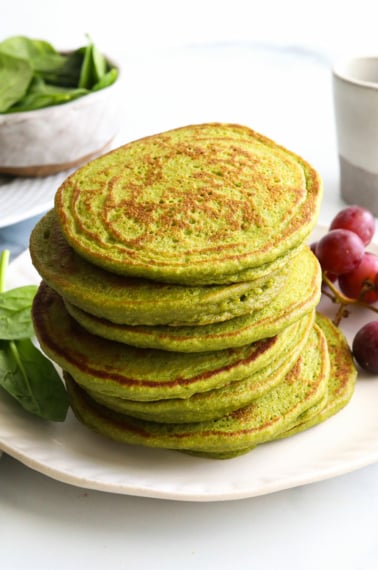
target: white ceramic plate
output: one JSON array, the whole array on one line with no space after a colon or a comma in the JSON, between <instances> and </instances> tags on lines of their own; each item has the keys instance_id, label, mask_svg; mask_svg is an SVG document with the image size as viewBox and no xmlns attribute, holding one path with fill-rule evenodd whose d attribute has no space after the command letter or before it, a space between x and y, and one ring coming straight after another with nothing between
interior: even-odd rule
<instances>
[{"instance_id":1,"label":"white ceramic plate","mask_svg":"<svg viewBox=\"0 0 378 570\"><path fill-rule=\"evenodd\" d=\"M0 174L0 228L14 224L38 215L51 208L53 204L54 196L59 185L67 176L69 172L65 172L43 178L26 178L5 176Z\"/></svg>"},{"instance_id":2,"label":"white ceramic plate","mask_svg":"<svg viewBox=\"0 0 378 570\"><path fill-rule=\"evenodd\" d=\"M32 468L60 481L86 488L129 495L191 501L222 501L257 496L337 476L378 461L378 378L360 375L353 399L347 407L325 423L288 439L263 445L246 455L231 460L219 461L197 458L174 452L117 444L94 434L78 423L72 415L62 424L46 423L24 412L3 392L0 396L0 449ZM31 265L26 252L11 265L8 286L12 286L39 281ZM362 323L375 317L368 311L359 311L343 323L344 330L349 338ZM322 309L328 313L331 307L324 303Z\"/></svg>"}]
</instances>

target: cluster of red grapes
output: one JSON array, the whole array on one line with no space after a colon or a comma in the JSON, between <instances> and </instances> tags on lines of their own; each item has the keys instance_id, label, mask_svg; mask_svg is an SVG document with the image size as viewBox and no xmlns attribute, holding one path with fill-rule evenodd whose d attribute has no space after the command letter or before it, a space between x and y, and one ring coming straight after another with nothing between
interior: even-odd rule
<instances>
[{"instance_id":1,"label":"cluster of red grapes","mask_svg":"<svg viewBox=\"0 0 378 570\"><path fill-rule=\"evenodd\" d=\"M336 300L342 305L341 316L345 306L352 303L371 306L378 301L378 256L365 250L366 246L371 242L375 232L375 218L369 210L355 205L343 209L335 216L330 225L329 230L320 240L311 246L312 250L318 259L322 269L324 280L336 294ZM353 340L352 351L355 359L362 368L374 374L378 374L378 319L368 323L358 330ZM339 291L331 285L338 280Z\"/></svg>"}]
</instances>

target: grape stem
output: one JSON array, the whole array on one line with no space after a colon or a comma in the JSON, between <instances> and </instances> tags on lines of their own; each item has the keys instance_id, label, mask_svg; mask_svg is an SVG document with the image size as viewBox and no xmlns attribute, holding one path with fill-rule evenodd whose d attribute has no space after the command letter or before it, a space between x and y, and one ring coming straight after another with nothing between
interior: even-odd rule
<instances>
[{"instance_id":1,"label":"grape stem","mask_svg":"<svg viewBox=\"0 0 378 570\"><path fill-rule=\"evenodd\" d=\"M361 306L366 308L374 312L378 313L378 307L372 305L364 301L360 297L359 299L355 299L348 297L341 292L332 282L327 276L326 272L323 272L323 281L327 286L331 292L323 289L322 293L331 299L331 301L340 305L333 321L335 325L339 325L342 319L348 317L349 313L348 306L353 305ZM361 295L362 296L367 291L363 291Z\"/></svg>"}]
</instances>

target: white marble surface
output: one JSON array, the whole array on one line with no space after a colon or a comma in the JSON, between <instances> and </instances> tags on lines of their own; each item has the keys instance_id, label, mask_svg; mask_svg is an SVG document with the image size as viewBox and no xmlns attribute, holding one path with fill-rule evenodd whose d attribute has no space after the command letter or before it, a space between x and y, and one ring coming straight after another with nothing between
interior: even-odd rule
<instances>
[{"instance_id":1,"label":"white marble surface","mask_svg":"<svg viewBox=\"0 0 378 570\"><path fill-rule=\"evenodd\" d=\"M59 483L24 466L5 454L0 461L0 553L3 566L8 569L63 569L84 567L95 570L107 567L127 568L210 569L228 570L234 566L270 570L310 570L342 568L346 570L372 570L378 567L377 521L378 517L378 464L325 481L251 499L213 503L190 503L131 497L91 491ZM334 128L329 57L315 50L273 46L242 41L229 44L198 45L123 53L128 76L119 142L187 123L214 120L240 122L255 128L301 154L318 168L324 179L325 196L319 221L326 224L342 205L338 190L338 170ZM24 247L34 219L0 230L0 247L12 242L14 253Z\"/></svg>"}]
</instances>

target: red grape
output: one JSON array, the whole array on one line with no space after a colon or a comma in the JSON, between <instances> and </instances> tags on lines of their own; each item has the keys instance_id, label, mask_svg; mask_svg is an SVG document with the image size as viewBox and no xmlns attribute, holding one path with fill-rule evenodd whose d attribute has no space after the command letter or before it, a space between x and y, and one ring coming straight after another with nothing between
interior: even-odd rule
<instances>
[{"instance_id":1,"label":"red grape","mask_svg":"<svg viewBox=\"0 0 378 570\"><path fill-rule=\"evenodd\" d=\"M339 279L339 286L342 292L347 296L354 299L359 299L371 304L378 300L378 288L376 285L376 281L378 273L378 256L371 253L365 252L358 267L351 272L340 276Z\"/></svg>"},{"instance_id":2,"label":"red grape","mask_svg":"<svg viewBox=\"0 0 378 570\"><path fill-rule=\"evenodd\" d=\"M310 248L313 254L316 255L317 243L318 242L313 242L310 244Z\"/></svg>"},{"instance_id":3,"label":"red grape","mask_svg":"<svg viewBox=\"0 0 378 570\"><path fill-rule=\"evenodd\" d=\"M361 239L352 231L344 229L336 229L330 231L319 240L316 247L316 255L319 261L323 271L338 275L351 272L360 264L364 251L364 245Z\"/></svg>"},{"instance_id":4,"label":"red grape","mask_svg":"<svg viewBox=\"0 0 378 570\"><path fill-rule=\"evenodd\" d=\"M371 241L375 231L375 219L373 215L369 210L357 205L353 205L341 210L333 219L330 226L330 230L339 229L346 229L352 231L358 235L366 247Z\"/></svg>"},{"instance_id":5,"label":"red grape","mask_svg":"<svg viewBox=\"0 0 378 570\"><path fill-rule=\"evenodd\" d=\"M365 325L358 331L353 340L352 349L353 354L358 364L365 370L378 375L378 321L371 321Z\"/></svg>"}]
</instances>

